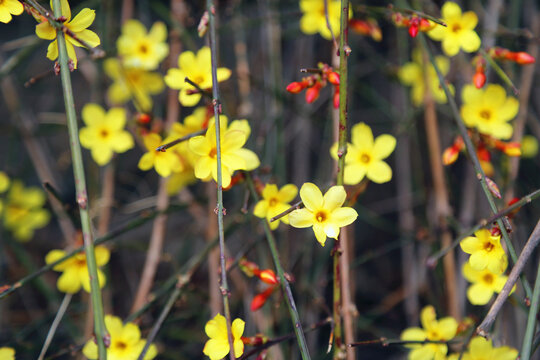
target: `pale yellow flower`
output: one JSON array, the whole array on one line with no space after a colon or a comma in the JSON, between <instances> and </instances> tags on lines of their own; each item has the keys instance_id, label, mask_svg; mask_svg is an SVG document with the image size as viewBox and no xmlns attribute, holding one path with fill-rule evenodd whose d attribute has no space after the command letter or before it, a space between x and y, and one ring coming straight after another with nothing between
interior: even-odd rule
<instances>
[{"instance_id":1,"label":"pale yellow flower","mask_svg":"<svg viewBox=\"0 0 540 360\"><path fill-rule=\"evenodd\" d=\"M224 358L230 351L230 346L228 340L227 326L225 317L218 313L213 319L209 320L205 326L205 332L210 339L205 344L203 352L206 355L212 360L219 360ZM233 345L235 357L240 357L243 353L244 349L244 345L241 339L245 326L245 322L238 318L231 323L231 330L233 337Z\"/></svg>"},{"instance_id":2,"label":"pale yellow flower","mask_svg":"<svg viewBox=\"0 0 540 360\"><path fill-rule=\"evenodd\" d=\"M165 24L161 22L155 22L148 33L144 25L139 20L131 19L126 22L122 27L122 33L117 42L118 54L122 57L125 67L132 67L148 70L153 70L157 68L159 64L169 53L169 47L166 42L167 34L167 30Z\"/></svg>"},{"instance_id":3,"label":"pale yellow flower","mask_svg":"<svg viewBox=\"0 0 540 360\"><path fill-rule=\"evenodd\" d=\"M270 219L279 214L285 211L290 207L289 203L297 196L298 190L296 186L292 184L287 184L278 190L277 186L274 184L266 184L262 192L262 198L255 206L254 211L254 215L260 218L266 218L272 230L276 229L281 221L286 224L289 224L288 215L282 217L276 221L270 222Z\"/></svg>"}]
</instances>

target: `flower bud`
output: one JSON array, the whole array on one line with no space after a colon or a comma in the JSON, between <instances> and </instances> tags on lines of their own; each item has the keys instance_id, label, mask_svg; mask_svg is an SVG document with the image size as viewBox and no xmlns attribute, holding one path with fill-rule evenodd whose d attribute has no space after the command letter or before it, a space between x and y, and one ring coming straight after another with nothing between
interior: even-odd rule
<instances>
[{"instance_id":1,"label":"flower bud","mask_svg":"<svg viewBox=\"0 0 540 360\"><path fill-rule=\"evenodd\" d=\"M473 79L473 83L477 89L481 89L484 85L486 81L486 76L484 72L483 68L479 71L478 69L477 72L474 74Z\"/></svg>"},{"instance_id":2,"label":"flower bud","mask_svg":"<svg viewBox=\"0 0 540 360\"><path fill-rule=\"evenodd\" d=\"M328 80L331 84L335 85L339 85L340 83L340 79L339 74L334 71L330 71L328 74Z\"/></svg>"},{"instance_id":3,"label":"flower bud","mask_svg":"<svg viewBox=\"0 0 540 360\"><path fill-rule=\"evenodd\" d=\"M514 57L513 61L520 65L523 65L535 63L535 58L531 55L525 52L515 52L517 53L513 53L514 55Z\"/></svg>"},{"instance_id":4,"label":"flower bud","mask_svg":"<svg viewBox=\"0 0 540 360\"><path fill-rule=\"evenodd\" d=\"M321 83L317 81L314 85L306 90L306 102L309 104L314 102L319 96L321 87L322 87Z\"/></svg>"},{"instance_id":5,"label":"flower bud","mask_svg":"<svg viewBox=\"0 0 540 360\"><path fill-rule=\"evenodd\" d=\"M264 282L271 285L274 285L278 283L278 279L276 275L273 270L269 269L265 269L265 270L260 271L258 275L259 279Z\"/></svg>"},{"instance_id":6,"label":"flower bud","mask_svg":"<svg viewBox=\"0 0 540 360\"><path fill-rule=\"evenodd\" d=\"M333 105L335 109L339 108L340 97L339 96L340 92L339 90L339 86L336 86L335 89L333 97Z\"/></svg>"},{"instance_id":7,"label":"flower bud","mask_svg":"<svg viewBox=\"0 0 540 360\"><path fill-rule=\"evenodd\" d=\"M294 94L301 92L304 88L304 85L300 82L291 82L286 88L287 91Z\"/></svg>"},{"instance_id":8,"label":"flower bud","mask_svg":"<svg viewBox=\"0 0 540 360\"><path fill-rule=\"evenodd\" d=\"M272 286L267 289L263 292L256 295L253 299L250 307L252 311L255 311L261 308L266 302L268 298L273 292L276 286Z\"/></svg>"},{"instance_id":9,"label":"flower bud","mask_svg":"<svg viewBox=\"0 0 540 360\"><path fill-rule=\"evenodd\" d=\"M459 154L459 149L455 146L450 146L443 152L442 159L444 165L448 165L452 164L456 161L457 161Z\"/></svg>"}]
</instances>

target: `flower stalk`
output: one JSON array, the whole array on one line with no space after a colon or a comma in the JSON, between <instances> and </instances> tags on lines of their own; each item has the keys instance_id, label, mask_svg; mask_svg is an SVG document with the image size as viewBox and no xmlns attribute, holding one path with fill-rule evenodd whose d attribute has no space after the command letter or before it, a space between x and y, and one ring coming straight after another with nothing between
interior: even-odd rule
<instances>
[{"instance_id":1,"label":"flower stalk","mask_svg":"<svg viewBox=\"0 0 540 360\"><path fill-rule=\"evenodd\" d=\"M79 134L69 67L68 63L69 59L66 46L65 35L62 31L57 31L57 36L59 55L59 62L61 79L66 111L67 122L70 141L77 198L77 202L79 207L84 244L90 278L91 295L92 309L94 313L94 331L98 347L99 358L105 360L107 356L105 343L108 337L107 330L105 326L101 290L98 282L97 267L91 230L91 224L86 186L86 182L82 157L81 148L79 141ZM57 18L61 16L61 4L60 0L54 0L54 14Z\"/></svg>"}]
</instances>

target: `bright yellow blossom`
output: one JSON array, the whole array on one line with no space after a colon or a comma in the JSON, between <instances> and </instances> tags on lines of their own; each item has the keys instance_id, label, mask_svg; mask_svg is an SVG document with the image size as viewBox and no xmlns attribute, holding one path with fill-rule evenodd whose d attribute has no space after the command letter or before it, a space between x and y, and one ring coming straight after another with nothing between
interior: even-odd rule
<instances>
[{"instance_id":1,"label":"bright yellow blossom","mask_svg":"<svg viewBox=\"0 0 540 360\"><path fill-rule=\"evenodd\" d=\"M100 40L97 34L92 31L87 29L93 22L95 18L95 10L85 8L72 19L70 7L67 0L61 0L61 13L67 20L62 24L73 32L77 38L85 42L91 47L95 47L100 44ZM58 46L56 38L56 30L48 21L44 21L36 26L36 33L39 38L50 40L55 40L48 46L47 56L50 60L54 60L58 58ZM77 69L77 59L74 46L82 47L84 46L67 34L66 37L66 45L68 56L73 62L74 68ZM53 1L51 0L51 8Z\"/></svg>"},{"instance_id":2,"label":"bright yellow blossom","mask_svg":"<svg viewBox=\"0 0 540 360\"><path fill-rule=\"evenodd\" d=\"M339 0L328 0L328 21L332 29L332 32L328 29L325 12L324 4L325 0L300 0L300 8L302 12L302 16L300 20L300 28L303 33L310 35L320 33L324 38L329 40L332 39L332 33L333 31L335 37L339 37L341 10L341 4ZM350 14L352 17L352 10Z\"/></svg>"},{"instance_id":3,"label":"bright yellow blossom","mask_svg":"<svg viewBox=\"0 0 540 360\"><path fill-rule=\"evenodd\" d=\"M496 274L502 274L506 268L507 264L507 258L505 252L500 243L501 235L492 235L490 231L486 229L480 229L474 233L474 235L461 240L460 245L463 251L471 255L468 261L473 269L480 271L486 269Z\"/></svg>"},{"instance_id":4,"label":"bright yellow blossom","mask_svg":"<svg viewBox=\"0 0 540 360\"><path fill-rule=\"evenodd\" d=\"M507 346L497 347L493 347L492 340L479 336L475 336L469 344L467 351L463 353L462 360L516 360L519 352L515 349ZM453 354L448 357L448 360L459 360L459 354Z\"/></svg>"},{"instance_id":5,"label":"bright yellow blossom","mask_svg":"<svg viewBox=\"0 0 540 360\"><path fill-rule=\"evenodd\" d=\"M481 270L475 270L467 261L462 268L463 275L468 281L472 283L467 290L467 297L473 305L486 305L492 297L494 293L499 293L505 285L508 276L494 273L487 269Z\"/></svg>"},{"instance_id":6,"label":"bright yellow blossom","mask_svg":"<svg viewBox=\"0 0 540 360\"><path fill-rule=\"evenodd\" d=\"M0 3L0 22L5 23L9 23L12 19L12 15L20 15L25 10L21 2L16 0L2 0Z\"/></svg>"},{"instance_id":7,"label":"bright yellow blossom","mask_svg":"<svg viewBox=\"0 0 540 360\"><path fill-rule=\"evenodd\" d=\"M449 341L456 335L458 324L456 320L451 317L447 317L437 320L435 310L433 306L430 305L423 308L420 315L422 328L416 327L409 328L403 331L400 338L404 341L422 341L426 340L437 341ZM407 359L411 360L444 360L448 351L448 346L443 343L428 343L424 344L409 344L405 346L411 349Z\"/></svg>"},{"instance_id":8,"label":"bright yellow blossom","mask_svg":"<svg viewBox=\"0 0 540 360\"><path fill-rule=\"evenodd\" d=\"M538 140L535 136L531 135L525 135L522 139L521 146L521 150L522 154L521 155L522 158L534 158L538 155L539 145Z\"/></svg>"},{"instance_id":9,"label":"bright yellow blossom","mask_svg":"<svg viewBox=\"0 0 540 360\"><path fill-rule=\"evenodd\" d=\"M141 339L141 333L139 327L135 324L130 322L123 324L120 318L110 315L106 315L104 321L110 336L110 344L107 349L107 358L111 360L136 360L142 351L146 343L146 339ZM94 340L90 339L85 345L82 351L87 358L93 360L98 358L98 348ZM143 360L150 360L156 357L158 352L155 345L151 343Z\"/></svg>"},{"instance_id":10,"label":"bright yellow blossom","mask_svg":"<svg viewBox=\"0 0 540 360\"><path fill-rule=\"evenodd\" d=\"M0 171L0 194L5 192L9 188L10 182L10 180L8 176L4 172ZM3 210L3 201L0 200L0 215L2 214Z\"/></svg>"},{"instance_id":11,"label":"bright yellow blossom","mask_svg":"<svg viewBox=\"0 0 540 360\"><path fill-rule=\"evenodd\" d=\"M167 34L167 30L165 24L161 22L154 23L148 34L144 25L139 20L131 19L126 22L122 27L122 33L117 42L118 53L122 58L125 66L148 70L152 70L156 69L161 61L168 55L169 47L166 42Z\"/></svg>"},{"instance_id":12,"label":"bright yellow blossom","mask_svg":"<svg viewBox=\"0 0 540 360\"><path fill-rule=\"evenodd\" d=\"M291 226L299 228L313 227L316 238L319 243L324 247L327 237L337 239L340 232L340 228L348 225L355 221L358 215L356 211L350 207L341 207L346 199L346 193L343 186L333 186L323 195L319 188L312 183L304 183L300 190L300 196L305 208L295 210L289 214L289 221Z\"/></svg>"},{"instance_id":13,"label":"bright yellow blossom","mask_svg":"<svg viewBox=\"0 0 540 360\"><path fill-rule=\"evenodd\" d=\"M205 332L210 339L205 344L203 351L204 354L212 360L219 360L224 358L230 351L230 346L228 340L227 326L225 317L218 313L215 317L207 322L205 326ZM233 337L233 345L235 357L239 357L243 354L244 348L244 344L241 338L244 330L245 322L238 318L231 323L231 330Z\"/></svg>"},{"instance_id":14,"label":"bright yellow blossom","mask_svg":"<svg viewBox=\"0 0 540 360\"><path fill-rule=\"evenodd\" d=\"M151 133L143 137L143 141L147 151L141 158L139 161L138 166L141 170L149 170L153 167L160 176L164 177L168 177L174 172L179 172L183 170L182 164L177 154L172 151L156 151L156 148L163 144L161 136L155 133Z\"/></svg>"},{"instance_id":15,"label":"bright yellow blossom","mask_svg":"<svg viewBox=\"0 0 540 360\"><path fill-rule=\"evenodd\" d=\"M430 62L425 68L420 48L415 48L412 53L412 58L413 62L406 63L398 70L398 77L403 84L412 87L411 92L412 103L416 106L423 104L426 88L424 70L429 83L429 90L434 100L438 103L442 104L447 102L447 98L444 91L441 86L437 75L435 69ZM444 76L448 73L450 66L449 59L443 56L437 56L435 59L438 67ZM454 86L448 83L448 87L453 95L454 90Z\"/></svg>"},{"instance_id":16,"label":"bright yellow blossom","mask_svg":"<svg viewBox=\"0 0 540 360\"><path fill-rule=\"evenodd\" d=\"M464 86L461 96L463 104L461 107L461 114L466 126L477 128L479 132L489 135L499 139L508 139L512 136L513 128L508 122L517 115L519 107L519 103L517 99L511 96L507 97L504 88L497 84L489 84L483 89L477 89L472 83Z\"/></svg>"},{"instance_id":17,"label":"bright yellow blossom","mask_svg":"<svg viewBox=\"0 0 540 360\"><path fill-rule=\"evenodd\" d=\"M35 230L43 227L50 221L50 213L43 207L46 201L46 197L44 193L41 189L34 187L25 188L21 181L15 180L12 184L7 195L4 205L4 226L13 233L16 238L21 241L29 241L33 235Z\"/></svg>"},{"instance_id":18,"label":"bright yellow blossom","mask_svg":"<svg viewBox=\"0 0 540 360\"><path fill-rule=\"evenodd\" d=\"M180 90L179 95L179 100L182 105L187 106L195 106L200 100L202 95L190 84L185 81L186 76L202 89L205 90L212 88L211 61L211 55L209 47L205 46L198 51L196 55L191 51L185 51L180 54L178 60L178 68L169 69L165 77L165 81L168 86L174 89ZM217 69L217 75L218 83L226 80L231 76L231 71L227 68L222 67Z\"/></svg>"},{"instance_id":19,"label":"bright yellow blossom","mask_svg":"<svg viewBox=\"0 0 540 360\"><path fill-rule=\"evenodd\" d=\"M125 109L121 108L112 108L106 113L102 107L96 104L88 104L83 107L82 114L83 120L87 126L81 129L79 135L82 146L91 150L92 157L98 165L106 165L111 159L114 152L122 153L134 147L134 142L130 133L124 129L126 121L126 116Z\"/></svg>"},{"instance_id":20,"label":"bright yellow blossom","mask_svg":"<svg viewBox=\"0 0 540 360\"><path fill-rule=\"evenodd\" d=\"M227 188L230 184L232 175L235 170L245 170L249 171L258 167L260 163L259 159L253 151L243 148L250 134L251 130L247 120L233 120L229 126L227 116L220 115L220 122L222 173L222 186ZM197 155L197 157L194 167L196 177L205 181L211 178L217 181L217 157L215 123L213 119L211 119L206 135L193 137L189 141L189 149Z\"/></svg>"},{"instance_id":21,"label":"bright yellow blossom","mask_svg":"<svg viewBox=\"0 0 540 360\"><path fill-rule=\"evenodd\" d=\"M13 348L7 347L0 347L0 359L3 360L15 360L15 351Z\"/></svg>"},{"instance_id":22,"label":"bright yellow blossom","mask_svg":"<svg viewBox=\"0 0 540 360\"><path fill-rule=\"evenodd\" d=\"M80 252L55 266L52 269L62 273L57 282L57 287L60 291L73 294L78 292L82 286L85 291L90 292L90 278L87 266L86 256L84 252ZM110 256L109 250L103 246L96 246L94 250L97 266L102 267L108 263ZM66 255L66 251L62 250L52 250L46 255L45 260L48 265L62 258ZM101 288L105 285L106 279L102 271L98 268L98 281Z\"/></svg>"},{"instance_id":23,"label":"bright yellow blossom","mask_svg":"<svg viewBox=\"0 0 540 360\"><path fill-rule=\"evenodd\" d=\"M115 105L121 105L133 98L139 111L146 112L150 111L152 107L152 100L151 95L156 95L163 91L165 86L162 75L156 72L150 72L143 69L126 67L117 59L111 58L104 61L104 71L113 81L107 92L107 96L111 103Z\"/></svg>"},{"instance_id":24,"label":"bright yellow blossom","mask_svg":"<svg viewBox=\"0 0 540 360\"><path fill-rule=\"evenodd\" d=\"M270 223L271 218L285 211L290 207L289 203L296 197L298 190L296 186L292 184L288 184L284 186L279 190L275 184L266 184L262 192L262 198L255 206L254 211L254 215L260 218L266 218L269 223L271 229L274 230L278 227L280 220L289 225L288 215Z\"/></svg>"},{"instance_id":25,"label":"bright yellow blossom","mask_svg":"<svg viewBox=\"0 0 540 360\"><path fill-rule=\"evenodd\" d=\"M461 8L455 2L447 1L441 9L442 19L448 26L436 25L428 34L431 38L438 41L442 41L442 48L445 54L449 56L455 56L461 48L466 52L474 52L479 49L481 42L480 38L474 30L478 22L478 17L474 12L470 11L462 13Z\"/></svg>"},{"instance_id":26,"label":"bright yellow blossom","mask_svg":"<svg viewBox=\"0 0 540 360\"><path fill-rule=\"evenodd\" d=\"M345 158L344 183L348 185L354 185L359 183L365 177L376 183L384 183L390 181L392 177L392 170L388 164L382 160L386 158L394 151L396 144L396 139L391 135L385 134L381 135L374 139L372 131L370 127L364 123L360 123L353 126L351 131L352 143L348 144ZM335 142L330 151L333 158L337 159L338 144Z\"/></svg>"}]
</instances>

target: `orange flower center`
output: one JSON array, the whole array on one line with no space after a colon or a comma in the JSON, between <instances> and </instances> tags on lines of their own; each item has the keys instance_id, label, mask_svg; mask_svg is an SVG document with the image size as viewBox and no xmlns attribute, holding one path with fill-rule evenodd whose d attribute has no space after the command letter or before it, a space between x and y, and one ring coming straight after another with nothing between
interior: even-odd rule
<instances>
[{"instance_id":1,"label":"orange flower center","mask_svg":"<svg viewBox=\"0 0 540 360\"><path fill-rule=\"evenodd\" d=\"M452 32L456 33L460 31L461 31L461 25L458 23L456 23L452 25L451 30Z\"/></svg>"},{"instance_id":2,"label":"orange flower center","mask_svg":"<svg viewBox=\"0 0 540 360\"><path fill-rule=\"evenodd\" d=\"M139 47L139 51L144 54L147 54L149 51L148 46L145 44L141 44Z\"/></svg>"},{"instance_id":3,"label":"orange flower center","mask_svg":"<svg viewBox=\"0 0 540 360\"><path fill-rule=\"evenodd\" d=\"M488 284L492 284L494 282L494 278L492 274L485 274L483 277L483 281Z\"/></svg>"},{"instance_id":4,"label":"orange flower center","mask_svg":"<svg viewBox=\"0 0 540 360\"><path fill-rule=\"evenodd\" d=\"M279 201L275 198L271 198L269 201L269 206L272 207L276 206L276 205L278 202Z\"/></svg>"},{"instance_id":5,"label":"orange flower center","mask_svg":"<svg viewBox=\"0 0 540 360\"><path fill-rule=\"evenodd\" d=\"M210 151L209 156L213 159L215 159L217 155L217 150L214 146Z\"/></svg>"},{"instance_id":6,"label":"orange flower center","mask_svg":"<svg viewBox=\"0 0 540 360\"><path fill-rule=\"evenodd\" d=\"M116 343L115 341L114 348L121 351L126 349L128 347L126 343L122 341L117 341Z\"/></svg>"},{"instance_id":7,"label":"orange flower center","mask_svg":"<svg viewBox=\"0 0 540 360\"><path fill-rule=\"evenodd\" d=\"M485 120L488 121L491 119L491 112L487 110L482 110L480 113L480 117Z\"/></svg>"},{"instance_id":8,"label":"orange flower center","mask_svg":"<svg viewBox=\"0 0 540 360\"><path fill-rule=\"evenodd\" d=\"M99 135L100 133L100 137L104 139L108 138L110 134L108 130L106 129L101 129Z\"/></svg>"},{"instance_id":9,"label":"orange flower center","mask_svg":"<svg viewBox=\"0 0 540 360\"><path fill-rule=\"evenodd\" d=\"M491 242L488 242L484 243L484 250L488 252L491 252L494 248L495 247Z\"/></svg>"},{"instance_id":10,"label":"orange flower center","mask_svg":"<svg viewBox=\"0 0 540 360\"><path fill-rule=\"evenodd\" d=\"M317 221L318 222L322 223L322 222L326 221L327 217L327 216L326 212L322 211L320 211L316 213L315 217Z\"/></svg>"},{"instance_id":11,"label":"orange flower center","mask_svg":"<svg viewBox=\"0 0 540 360\"><path fill-rule=\"evenodd\" d=\"M371 156L369 154L363 153L362 153L360 157L360 161L365 164L368 164L371 160Z\"/></svg>"}]
</instances>

